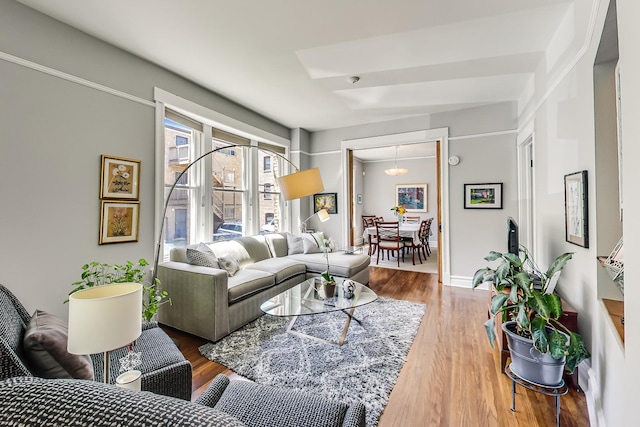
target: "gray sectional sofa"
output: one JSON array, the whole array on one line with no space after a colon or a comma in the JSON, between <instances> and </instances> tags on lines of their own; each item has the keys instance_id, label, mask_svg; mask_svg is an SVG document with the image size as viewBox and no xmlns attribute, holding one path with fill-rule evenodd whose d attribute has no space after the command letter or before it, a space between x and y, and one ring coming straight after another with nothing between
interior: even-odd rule
<instances>
[{"instance_id":1,"label":"gray sectional sofa","mask_svg":"<svg viewBox=\"0 0 640 427\"><path fill-rule=\"evenodd\" d=\"M289 233L276 233L243 237L235 240L214 242L206 245L221 263L230 259L237 263L238 271L231 275L224 269L191 264L187 253L204 244L171 249L170 260L159 265L157 275L161 282L161 287L169 293L173 303L162 305L157 317L160 323L213 341L217 341L263 314L259 307L263 302L311 277L319 276L327 267L327 261L312 235L294 236ZM369 284L369 256L362 254L348 254L341 251L335 251L328 254L331 274L337 277L349 278L363 284Z\"/></svg>"}]
</instances>

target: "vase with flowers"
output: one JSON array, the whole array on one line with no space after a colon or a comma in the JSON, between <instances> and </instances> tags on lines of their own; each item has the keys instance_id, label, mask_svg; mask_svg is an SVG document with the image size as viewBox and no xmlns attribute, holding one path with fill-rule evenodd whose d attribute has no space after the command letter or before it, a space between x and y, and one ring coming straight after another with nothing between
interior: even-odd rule
<instances>
[{"instance_id":1,"label":"vase with flowers","mask_svg":"<svg viewBox=\"0 0 640 427\"><path fill-rule=\"evenodd\" d=\"M333 296L335 291L336 282L334 276L330 274L329 253L335 249L335 245L333 239L329 238L324 239L320 248L326 260L327 266L326 271L322 272L321 275L323 283L323 289L325 298L329 298Z\"/></svg>"},{"instance_id":2,"label":"vase with flowers","mask_svg":"<svg viewBox=\"0 0 640 427\"><path fill-rule=\"evenodd\" d=\"M393 211L394 211L394 215L398 218L398 222L401 223L403 219L403 215L406 213L406 209L402 206L394 206L390 209Z\"/></svg>"}]
</instances>

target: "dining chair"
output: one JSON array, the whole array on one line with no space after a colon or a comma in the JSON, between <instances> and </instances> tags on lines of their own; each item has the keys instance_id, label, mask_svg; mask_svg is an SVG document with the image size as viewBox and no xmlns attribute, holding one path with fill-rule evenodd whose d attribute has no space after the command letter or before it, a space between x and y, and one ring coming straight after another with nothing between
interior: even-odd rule
<instances>
[{"instance_id":1,"label":"dining chair","mask_svg":"<svg viewBox=\"0 0 640 427\"><path fill-rule=\"evenodd\" d=\"M397 221L388 222L382 221L376 221L376 234L378 238L378 248L376 264L379 264L380 252L387 251L387 259L391 260L389 253L393 252L397 253L397 258L398 268L400 265L400 258L401 254L404 262L404 250L403 252L404 245L400 238L399 229L399 225ZM384 252L383 254L383 260L384 258Z\"/></svg>"},{"instance_id":2,"label":"dining chair","mask_svg":"<svg viewBox=\"0 0 640 427\"><path fill-rule=\"evenodd\" d=\"M369 246L368 252L369 256L373 255L376 251L377 247L377 236L369 234L367 234L368 242L368 248ZM373 215L362 215L363 231L370 227L374 227L377 216Z\"/></svg>"},{"instance_id":3,"label":"dining chair","mask_svg":"<svg viewBox=\"0 0 640 427\"><path fill-rule=\"evenodd\" d=\"M411 251L413 265L415 265L415 254L417 250L420 263L422 264L421 252L424 248L422 241L419 237L420 237L420 232L419 232L418 236L418 240L416 241L412 238L404 238L403 242L405 247ZM421 224L420 231L422 228L424 224L424 220ZM425 259L426 261L426 254Z\"/></svg>"},{"instance_id":4,"label":"dining chair","mask_svg":"<svg viewBox=\"0 0 640 427\"><path fill-rule=\"evenodd\" d=\"M406 223L416 223L420 222L420 216L405 216L407 215L403 216L405 224Z\"/></svg>"},{"instance_id":5,"label":"dining chair","mask_svg":"<svg viewBox=\"0 0 640 427\"><path fill-rule=\"evenodd\" d=\"M431 225L434 218L428 218L422 222L421 227L419 234L419 237L423 247L423 253L425 254L425 258L431 255L431 251L429 243L429 238L432 234L431 229ZM424 223L424 228L423 226Z\"/></svg>"}]
</instances>

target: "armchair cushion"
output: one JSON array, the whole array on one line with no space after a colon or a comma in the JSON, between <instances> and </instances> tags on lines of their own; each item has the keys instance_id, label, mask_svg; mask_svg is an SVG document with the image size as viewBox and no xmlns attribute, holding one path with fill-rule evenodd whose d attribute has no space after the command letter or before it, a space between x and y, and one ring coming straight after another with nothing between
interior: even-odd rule
<instances>
[{"instance_id":1,"label":"armchair cushion","mask_svg":"<svg viewBox=\"0 0 640 427\"><path fill-rule=\"evenodd\" d=\"M74 355L67 352L68 331L66 323L53 315L37 309L27 325L23 341L25 355L29 364L35 371L37 375L46 378L71 378L93 380L94 376L93 365L91 359L88 355Z\"/></svg>"}]
</instances>

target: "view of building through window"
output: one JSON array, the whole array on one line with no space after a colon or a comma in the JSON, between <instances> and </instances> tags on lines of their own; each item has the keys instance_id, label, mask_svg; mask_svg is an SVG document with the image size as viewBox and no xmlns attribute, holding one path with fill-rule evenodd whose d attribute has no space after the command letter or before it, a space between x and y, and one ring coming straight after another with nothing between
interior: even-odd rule
<instances>
[{"instance_id":1,"label":"view of building through window","mask_svg":"<svg viewBox=\"0 0 640 427\"><path fill-rule=\"evenodd\" d=\"M244 221L253 216L258 219L256 232L263 234L281 231L280 224L282 204L277 181L278 171L281 167L281 159L272 153L248 146L229 146L229 142L214 137L209 143L204 143L202 131L165 118L165 198L174 182L178 181L170 199L164 221L164 254L166 260L172 247L184 246L203 241L231 240L251 233ZM185 169L198 155L211 149L228 146L210 155L210 159L205 159L180 176ZM258 152L257 170L250 170L251 149ZM251 181L258 185L258 191L254 193L254 204L249 203ZM206 197L210 197L211 204L202 204ZM205 218L208 224L195 220L200 217Z\"/></svg>"}]
</instances>

